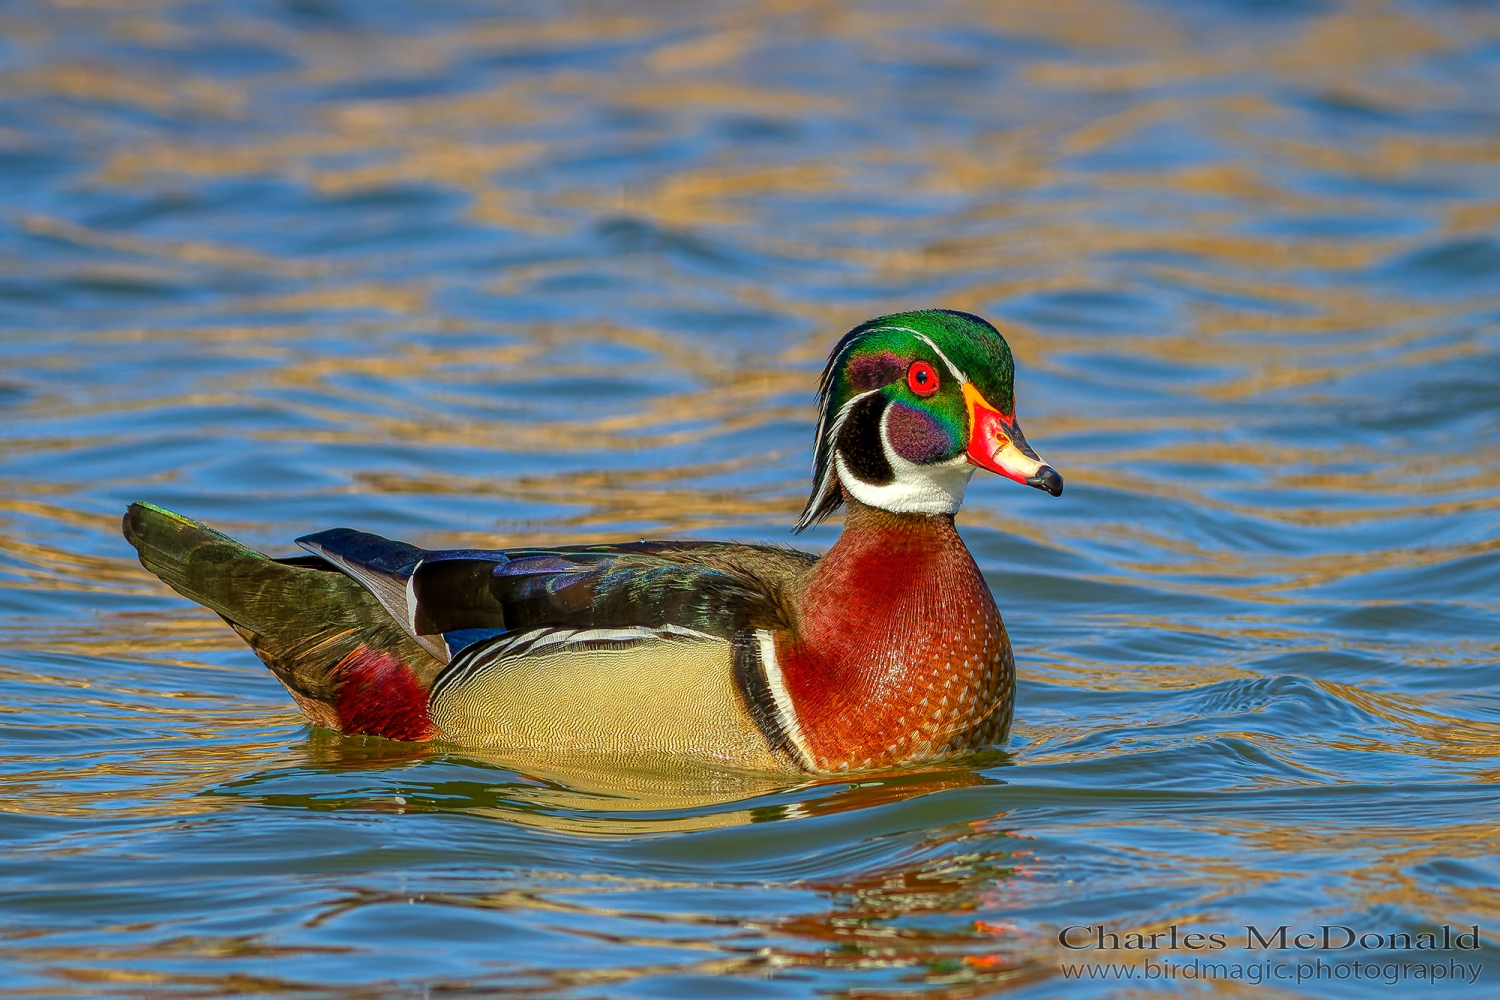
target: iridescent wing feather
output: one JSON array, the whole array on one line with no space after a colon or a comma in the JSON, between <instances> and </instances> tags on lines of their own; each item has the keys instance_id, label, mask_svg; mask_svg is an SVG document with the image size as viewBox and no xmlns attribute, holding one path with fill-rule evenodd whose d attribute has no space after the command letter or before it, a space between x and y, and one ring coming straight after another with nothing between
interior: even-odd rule
<instances>
[{"instance_id":1,"label":"iridescent wing feather","mask_svg":"<svg viewBox=\"0 0 1500 1000\"><path fill-rule=\"evenodd\" d=\"M299 539L297 543L347 573L372 593L397 623L440 660L477 639L546 625L579 629L677 626L726 639L746 629L785 626L785 594L790 583L815 562L813 556L786 548L713 542L643 542L544 549L427 551L364 532L336 528Z\"/></svg>"}]
</instances>

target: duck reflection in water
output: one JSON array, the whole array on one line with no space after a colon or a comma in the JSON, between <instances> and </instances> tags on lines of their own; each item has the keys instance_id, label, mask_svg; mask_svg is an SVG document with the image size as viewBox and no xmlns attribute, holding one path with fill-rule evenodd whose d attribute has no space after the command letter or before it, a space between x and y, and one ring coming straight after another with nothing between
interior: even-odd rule
<instances>
[{"instance_id":1,"label":"duck reflection in water","mask_svg":"<svg viewBox=\"0 0 1500 1000\"><path fill-rule=\"evenodd\" d=\"M820 901L771 918L713 913L707 896L696 911L677 913L669 923L721 928L731 937L714 948L712 974L762 975L767 968L848 969L878 965L944 985L937 997L963 998L987 995L999 984L1030 982L1056 974L1036 941L1017 929L985 919L1012 880L1026 875L1030 841L1015 835L1003 814L912 829L896 815L915 800L999 785L977 769L1008 762L1003 751L982 752L959 763L942 763L842 778L734 772L684 762L645 770L622 768L614 760L529 761L485 751L446 751L434 745L322 733L305 742L302 767L270 771L220 787L217 792L284 808L365 814L462 814L553 833L630 842L774 824L768 835L777 843L804 837L806 852L820 860L808 875L738 869L712 841L695 849L712 851L716 874L707 882L686 874L678 881L623 876L576 878L558 873L522 872L497 889L491 876L475 891L465 879L438 880L421 893L424 906L574 915L561 925L587 927L629 909L632 892L699 892L743 882ZM373 779L365 792L351 795L345 783L336 798L296 789L309 773L362 771ZM318 920L352 910L409 902L406 896L361 886L341 896ZM848 849L850 823L860 829L853 844L886 844L885 860L873 861L861 847L859 862L843 865L824 853Z\"/></svg>"},{"instance_id":2,"label":"duck reflection in water","mask_svg":"<svg viewBox=\"0 0 1500 1000\"><path fill-rule=\"evenodd\" d=\"M318 732L306 744L301 768L272 770L219 788L218 793L283 808L358 814L463 814L556 834L640 843L639 839L723 832L756 824L819 821L836 856L848 837L826 830L828 820L860 829L854 843L885 847L878 862L861 849L855 865L824 857L813 825L808 850L820 860L808 874L743 870L714 846L715 874L706 882L687 873L674 882L624 876L575 878L556 873L516 873L497 889L491 876L476 890L467 879L435 879L425 885L421 904L454 909L571 915L561 927L585 928L617 917L637 892L708 893L661 928L664 943L673 940L671 927L718 928L729 937L712 947L712 975L763 975L766 969L857 970L875 963L911 978L945 982L939 997L985 997L999 984L1034 981L1056 973L1038 958L1037 942L985 918L1010 881L1024 875L1029 842L1015 838L1003 815L946 823L914 832L893 813L922 798L999 785L977 769L1008 762L1001 750L978 754L965 761L841 778L731 772L682 763L641 771L603 760L540 763L503 757L490 751L445 751L439 746ZM712 887L742 883L811 899L775 916L732 916L712 911ZM357 886L339 897L317 921L352 911L408 903L408 898L373 886ZM319 771L367 771L372 782L354 796L343 782L335 798L297 788ZM795 835L791 825L773 841Z\"/></svg>"},{"instance_id":3,"label":"duck reflection in water","mask_svg":"<svg viewBox=\"0 0 1500 1000\"><path fill-rule=\"evenodd\" d=\"M623 758L602 754L532 755L342 735L318 729L303 746L302 771L364 771L379 775L380 791L329 800L319 792L286 791L283 768L237 780L221 787L219 793L252 798L271 805L319 810L348 808L362 811L453 812L485 816L567 833L611 835L684 832L831 815L872 808L955 789L996 784L978 769L1008 762L1003 751L983 751L953 762L893 769L854 778L733 770L697 762ZM434 781L417 763L453 763L464 776Z\"/></svg>"}]
</instances>

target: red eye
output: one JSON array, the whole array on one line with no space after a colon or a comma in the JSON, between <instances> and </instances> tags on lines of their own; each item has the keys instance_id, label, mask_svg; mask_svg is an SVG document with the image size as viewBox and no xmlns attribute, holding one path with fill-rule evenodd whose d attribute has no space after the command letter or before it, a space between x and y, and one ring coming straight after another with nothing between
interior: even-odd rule
<instances>
[{"instance_id":1,"label":"red eye","mask_svg":"<svg viewBox=\"0 0 1500 1000\"><path fill-rule=\"evenodd\" d=\"M938 390L939 386L938 375L931 365L924 361L916 361L909 368L907 378L908 385L912 392L920 396L930 396Z\"/></svg>"}]
</instances>

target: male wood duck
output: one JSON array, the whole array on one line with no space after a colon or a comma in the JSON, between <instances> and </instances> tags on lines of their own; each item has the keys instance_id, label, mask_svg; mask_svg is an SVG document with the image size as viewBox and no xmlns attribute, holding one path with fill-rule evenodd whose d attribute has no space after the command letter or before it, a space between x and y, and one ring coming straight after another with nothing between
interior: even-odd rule
<instances>
[{"instance_id":1,"label":"male wood duck","mask_svg":"<svg viewBox=\"0 0 1500 1000\"><path fill-rule=\"evenodd\" d=\"M913 763L1000 743L1008 733L1013 711L1014 665L1010 643L988 586L955 529L954 518L976 467L1059 496L1063 481L1028 445L1015 418L1012 354L997 329L979 317L948 309L880 316L855 328L837 343L822 376L812 491L796 531L846 508L843 534L823 558L784 547L697 541L651 541L544 549L431 551L342 527L297 539L311 556L274 560L196 522L143 502L130 506L122 529L146 566L174 589L220 614L272 670L313 724L345 733L418 741L435 740L543 757L600 756L635 762L706 761L737 768L827 773Z\"/></svg>"}]
</instances>

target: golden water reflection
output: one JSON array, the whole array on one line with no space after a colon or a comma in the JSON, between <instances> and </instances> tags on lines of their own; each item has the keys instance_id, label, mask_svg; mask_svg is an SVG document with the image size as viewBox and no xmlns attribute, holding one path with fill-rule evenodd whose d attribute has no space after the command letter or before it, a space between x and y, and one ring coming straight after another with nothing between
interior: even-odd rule
<instances>
[{"instance_id":1,"label":"golden water reflection","mask_svg":"<svg viewBox=\"0 0 1500 1000\"><path fill-rule=\"evenodd\" d=\"M877 9L843 0L668 8L641 4L514 10L325 3L237 6L93 1L25 4L0 14L0 182L14 201L0 224L0 806L21 885L0 949L24 980L5 995L391 994L432 986L498 995L576 995L713 974L847 996L1045 995L1056 988L1055 926L1083 908L1139 928L1279 916L1264 900L1301 899L1317 917L1494 922L1488 798L1496 779L1496 444L1500 144L1492 134L1500 14L1482 5L1221 5L960 0ZM217 618L167 595L117 537L124 503L157 499L282 555L296 533L345 522L431 545L546 544L688 534L780 541L805 498L816 373L835 338L871 314L938 303L991 316L1014 347L1028 435L1068 479L1060 501L977 479L961 521L1016 639L1023 686L1012 757L831 785L718 774L654 776L330 738L305 729L281 690ZM403 908L476 919L505 942L512 912L544 926L533 962L509 979L444 939L444 973L369 986L369 955L406 944L364 926ZM184 871L215 851L238 860L268 894L240 909L219 878L148 868L165 855ZM258 853L288 827L299 843L357 843L349 867ZM409 831L434 839L432 869L380 854L421 848ZM122 908L91 930L70 906ZM559 957L582 947L609 956L584 969Z\"/></svg>"}]
</instances>

